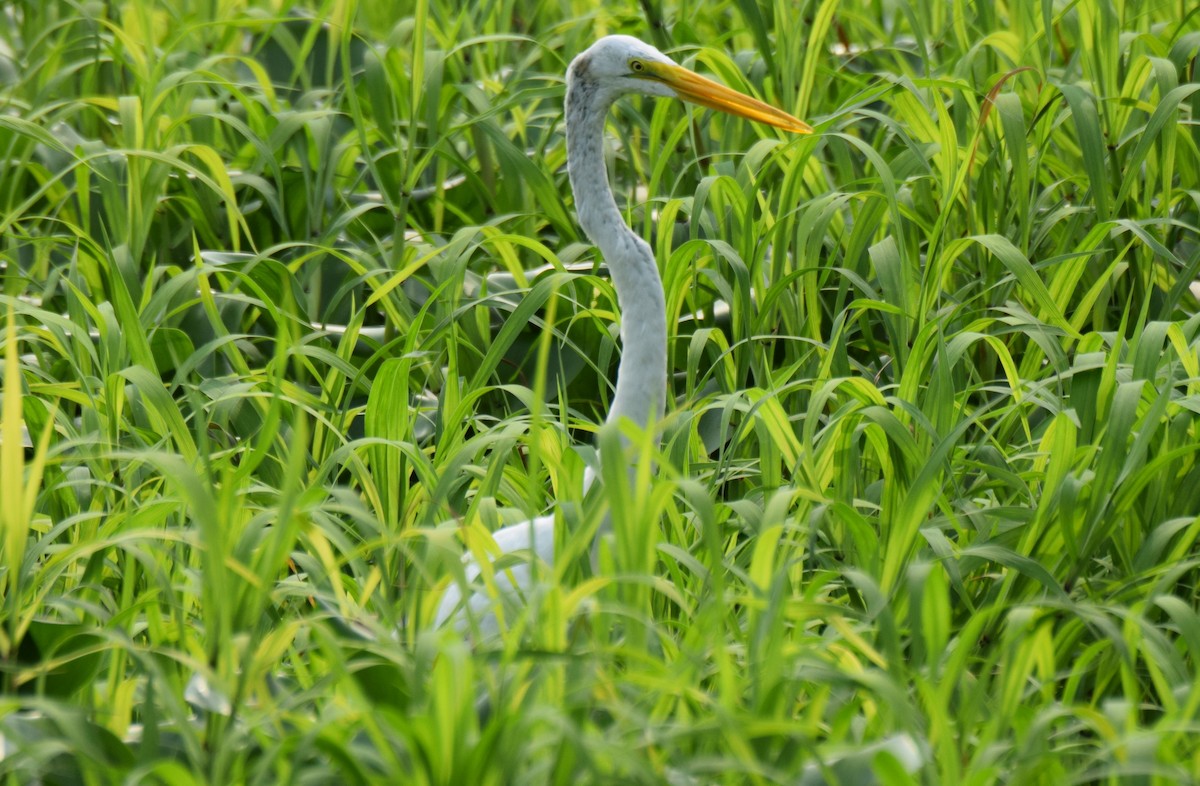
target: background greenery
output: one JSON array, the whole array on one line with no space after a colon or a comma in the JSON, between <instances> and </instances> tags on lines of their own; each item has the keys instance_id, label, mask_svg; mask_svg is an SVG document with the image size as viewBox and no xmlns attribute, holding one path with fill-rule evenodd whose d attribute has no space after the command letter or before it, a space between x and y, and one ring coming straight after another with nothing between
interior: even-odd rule
<instances>
[{"instance_id":1,"label":"background greenery","mask_svg":"<svg viewBox=\"0 0 1200 786\"><path fill-rule=\"evenodd\" d=\"M897 732L928 746L929 762L912 776L884 755L874 765L881 783L1174 784L1200 780L1200 552L1200 322L1189 286L1200 270L1200 9L1174 2L871 2L490 3L11 1L0 4L0 378L0 770L6 783L795 783L803 769ZM610 31L639 35L695 68L810 119L820 133L803 140L670 102L622 101L611 122L614 187L634 227L655 245L668 295L674 397L655 476L584 504L579 491L618 355L614 291L572 218L562 128L562 74L570 57ZM452 574L460 539L553 508L571 552L499 642L485 647L429 625L439 586ZM592 567L585 535L609 510L616 534Z\"/></svg>"}]
</instances>

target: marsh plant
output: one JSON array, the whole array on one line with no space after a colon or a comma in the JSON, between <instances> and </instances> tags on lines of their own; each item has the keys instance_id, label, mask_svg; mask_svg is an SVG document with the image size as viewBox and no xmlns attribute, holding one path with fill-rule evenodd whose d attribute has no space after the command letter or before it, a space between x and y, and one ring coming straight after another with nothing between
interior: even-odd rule
<instances>
[{"instance_id":1,"label":"marsh plant","mask_svg":"<svg viewBox=\"0 0 1200 786\"><path fill-rule=\"evenodd\" d=\"M934 2L488 3L7 1L0 3L0 771L4 783L787 784L840 777L831 762L861 754L879 784L1178 784L1200 780L1200 550L1200 320L1192 284L1200 273L1200 12L1189 2ZM653 248L665 283L671 380L660 440L626 430L639 472L584 496L584 467L619 460L618 435L602 428L619 351L616 296L602 259L576 226L565 169L562 78L569 59L607 32L639 35L693 69L808 120L818 132L802 138L674 102L621 101L609 121L610 176L626 220ZM550 512L563 555L491 642L431 623L441 591L497 526ZM925 760L913 773L870 745L898 734L914 740ZM589 537L607 520L613 533L592 550Z\"/></svg>"}]
</instances>

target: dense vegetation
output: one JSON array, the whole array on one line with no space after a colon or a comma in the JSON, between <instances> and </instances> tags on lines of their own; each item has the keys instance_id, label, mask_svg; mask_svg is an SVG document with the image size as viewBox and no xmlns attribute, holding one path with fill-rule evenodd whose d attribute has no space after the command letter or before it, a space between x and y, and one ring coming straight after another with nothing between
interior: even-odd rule
<instances>
[{"instance_id":1,"label":"dense vegetation","mask_svg":"<svg viewBox=\"0 0 1200 786\"><path fill-rule=\"evenodd\" d=\"M910 734L929 754L913 776L884 754L873 763L882 783L1175 784L1200 779L1200 318L1190 285L1200 271L1200 11L1190 2L860 0L781 3L361 3L8 0L0 4L0 771L5 783L794 783L804 769L893 734ZM633 226L655 246L667 291L674 390L660 449L642 437L639 482L582 498L582 468L594 459L619 349L613 287L574 221L564 167L562 76L569 58L609 31L642 36L689 66L809 119L820 133L801 139L669 101L622 101L611 119L614 186ZM560 511L563 559L499 642L486 647L429 622L464 539L483 549L485 531L546 510ZM615 528L593 563L587 540L607 512Z\"/></svg>"}]
</instances>

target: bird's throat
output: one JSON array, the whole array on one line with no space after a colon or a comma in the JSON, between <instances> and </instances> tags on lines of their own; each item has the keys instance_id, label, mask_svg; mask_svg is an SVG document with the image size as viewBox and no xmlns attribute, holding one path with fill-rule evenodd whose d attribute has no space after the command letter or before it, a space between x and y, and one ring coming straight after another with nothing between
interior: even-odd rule
<instances>
[{"instance_id":1,"label":"bird's throat","mask_svg":"<svg viewBox=\"0 0 1200 786\"><path fill-rule=\"evenodd\" d=\"M575 82L568 87L566 104L568 167L579 222L589 238L601 251L610 272L621 312L622 358L618 369L616 390L607 420L612 423L626 417L641 428L661 419L665 411L667 369L665 301L661 279L651 248L627 226L616 204L608 181L604 152L604 123L613 99L585 82Z\"/></svg>"}]
</instances>

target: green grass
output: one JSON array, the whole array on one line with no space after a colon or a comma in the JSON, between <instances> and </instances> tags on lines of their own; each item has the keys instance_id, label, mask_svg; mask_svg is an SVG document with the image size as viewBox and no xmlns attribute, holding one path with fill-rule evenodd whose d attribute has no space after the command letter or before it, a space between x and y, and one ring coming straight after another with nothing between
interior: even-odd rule
<instances>
[{"instance_id":1,"label":"green grass","mask_svg":"<svg viewBox=\"0 0 1200 786\"><path fill-rule=\"evenodd\" d=\"M1189 286L1200 274L1200 14L1186 2L886 2L542 4L77 3L0 2L0 378L0 779L9 784L370 783L796 783L804 767L902 732L932 753L914 776L879 756L875 773L882 784L1173 784L1200 781L1200 316ZM623 101L611 118L614 186L633 226L655 246L667 291L674 390L660 450L643 438L639 482L583 501L580 478L598 443L617 356L615 293L572 217L560 109L565 62L606 32L634 33L731 86L750 90L812 122L820 133L802 140L670 102ZM559 510L562 559L495 647L476 647L429 621L461 547L499 523ZM616 532L592 564L587 537L608 510Z\"/></svg>"}]
</instances>

